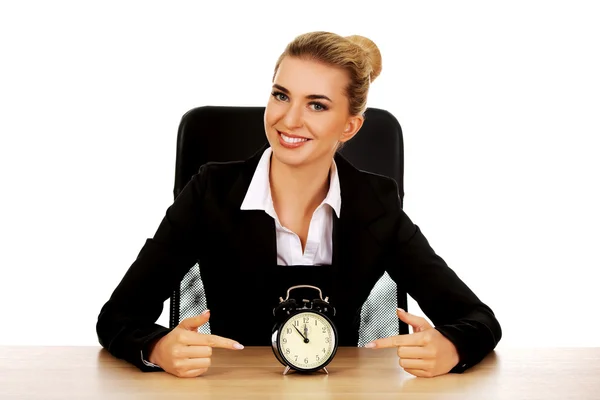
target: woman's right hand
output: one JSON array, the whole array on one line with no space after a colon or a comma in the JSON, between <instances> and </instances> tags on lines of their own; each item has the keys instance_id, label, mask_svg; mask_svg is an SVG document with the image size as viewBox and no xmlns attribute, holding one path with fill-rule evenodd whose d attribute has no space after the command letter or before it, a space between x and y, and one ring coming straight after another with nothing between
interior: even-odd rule
<instances>
[{"instance_id":1,"label":"woman's right hand","mask_svg":"<svg viewBox=\"0 0 600 400\"><path fill-rule=\"evenodd\" d=\"M150 350L149 361L157 365L170 374L180 377L196 377L206 372L211 364L212 347L242 350L243 346L236 341L215 335L198 333L197 328L205 324L210 319L210 313L207 309L202 314L182 320L179 325L166 335L157 341Z\"/></svg>"}]
</instances>

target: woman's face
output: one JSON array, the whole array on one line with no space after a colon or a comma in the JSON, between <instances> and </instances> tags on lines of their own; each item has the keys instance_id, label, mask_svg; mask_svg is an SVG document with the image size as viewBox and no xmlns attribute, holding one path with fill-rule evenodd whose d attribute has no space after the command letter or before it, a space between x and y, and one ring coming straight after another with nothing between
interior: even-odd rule
<instances>
[{"instance_id":1,"label":"woman's face","mask_svg":"<svg viewBox=\"0 0 600 400\"><path fill-rule=\"evenodd\" d=\"M278 161L291 166L300 166L321 163L329 164L340 142L348 141L362 126L362 117L349 115L349 103L345 93L349 78L344 70L313 61L290 57L284 57L275 75L271 96L267 104L264 117L266 135L274 154Z\"/></svg>"}]
</instances>

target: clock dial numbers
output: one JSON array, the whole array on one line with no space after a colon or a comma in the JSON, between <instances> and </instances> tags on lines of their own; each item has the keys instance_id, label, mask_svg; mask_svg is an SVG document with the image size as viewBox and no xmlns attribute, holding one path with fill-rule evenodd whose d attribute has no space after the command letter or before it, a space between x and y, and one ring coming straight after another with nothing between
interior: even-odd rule
<instances>
[{"instance_id":1,"label":"clock dial numbers","mask_svg":"<svg viewBox=\"0 0 600 400\"><path fill-rule=\"evenodd\" d=\"M293 316L282 326L279 339L279 345L283 356L289 363L298 368L303 369L314 369L326 363L331 357L334 351L335 337L335 332L329 321L321 315L313 312L302 312Z\"/></svg>"}]
</instances>

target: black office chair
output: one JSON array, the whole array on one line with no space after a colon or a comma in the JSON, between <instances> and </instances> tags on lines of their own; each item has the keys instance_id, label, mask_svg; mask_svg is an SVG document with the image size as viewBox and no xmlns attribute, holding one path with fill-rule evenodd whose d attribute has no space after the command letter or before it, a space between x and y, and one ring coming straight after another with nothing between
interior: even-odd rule
<instances>
[{"instance_id":1,"label":"black office chair","mask_svg":"<svg viewBox=\"0 0 600 400\"><path fill-rule=\"evenodd\" d=\"M192 109L183 115L178 129L174 193L174 197L178 196L187 183L203 164L212 161L230 161L247 159L267 143L263 119L265 107L241 107L205 106ZM403 184L403 139L400 124L392 114L382 109L371 108L366 111L364 124L358 134L338 151L359 169L395 178L398 185L401 203L404 195ZM406 324L401 329L395 311L396 307L407 309L407 293L397 293L397 286L387 273L376 284L361 311L361 322L358 346L362 346L371 340L401 333L408 333ZM198 314L207 308L198 263L189 271L171 297L170 326L175 327L181 320ZM210 323L199 328L200 333L210 333Z\"/></svg>"}]
</instances>

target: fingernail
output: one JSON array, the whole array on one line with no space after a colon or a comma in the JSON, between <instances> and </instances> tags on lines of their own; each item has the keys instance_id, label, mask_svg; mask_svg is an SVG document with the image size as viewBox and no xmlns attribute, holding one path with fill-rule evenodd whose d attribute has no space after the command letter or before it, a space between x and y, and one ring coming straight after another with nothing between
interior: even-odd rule
<instances>
[{"instance_id":1,"label":"fingernail","mask_svg":"<svg viewBox=\"0 0 600 400\"><path fill-rule=\"evenodd\" d=\"M203 315L207 314L211 311L207 309L207 310L204 311L200 314Z\"/></svg>"},{"instance_id":2,"label":"fingernail","mask_svg":"<svg viewBox=\"0 0 600 400\"><path fill-rule=\"evenodd\" d=\"M401 308L398 308L396 309L402 313L403 313L407 312L405 310Z\"/></svg>"},{"instance_id":3,"label":"fingernail","mask_svg":"<svg viewBox=\"0 0 600 400\"><path fill-rule=\"evenodd\" d=\"M373 348L375 347L375 343L370 342L370 343L365 344L365 346L363 347L368 348Z\"/></svg>"},{"instance_id":4,"label":"fingernail","mask_svg":"<svg viewBox=\"0 0 600 400\"><path fill-rule=\"evenodd\" d=\"M244 346L238 343L236 343L232 346L236 349L240 349L238 350L244 349Z\"/></svg>"}]
</instances>

